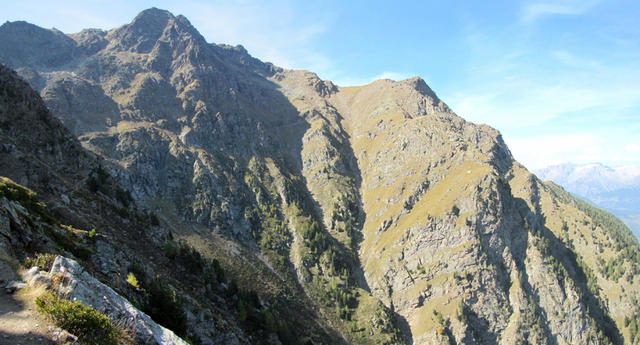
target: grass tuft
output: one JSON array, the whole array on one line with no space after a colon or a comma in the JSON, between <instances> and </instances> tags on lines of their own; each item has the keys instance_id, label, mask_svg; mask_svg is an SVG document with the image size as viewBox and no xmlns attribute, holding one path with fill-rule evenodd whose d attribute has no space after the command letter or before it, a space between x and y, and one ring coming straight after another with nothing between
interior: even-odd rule
<instances>
[{"instance_id":1,"label":"grass tuft","mask_svg":"<svg viewBox=\"0 0 640 345\"><path fill-rule=\"evenodd\" d=\"M37 298L36 303L40 311L44 313L48 318L58 326L77 336L79 340L83 343L95 345L118 345L117 334L109 318L97 311L93 308L85 305L78 301L70 301L59 297L49 292Z\"/></svg>"}]
</instances>

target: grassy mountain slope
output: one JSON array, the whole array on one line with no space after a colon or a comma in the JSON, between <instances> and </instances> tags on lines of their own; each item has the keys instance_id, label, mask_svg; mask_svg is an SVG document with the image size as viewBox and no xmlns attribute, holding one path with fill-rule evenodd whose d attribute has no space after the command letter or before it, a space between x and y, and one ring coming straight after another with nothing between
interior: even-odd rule
<instances>
[{"instance_id":1,"label":"grassy mountain slope","mask_svg":"<svg viewBox=\"0 0 640 345\"><path fill-rule=\"evenodd\" d=\"M135 271L146 276L166 275L185 302L187 333L205 343L222 339L203 330L212 323L218 335L243 330L236 338L248 342L387 344L501 344L636 343L638 306L637 243L612 216L579 202L556 186L544 184L514 160L498 132L488 126L471 124L453 113L419 77L397 82L383 79L365 86L342 88L309 72L286 70L255 60L242 47L208 44L185 18L152 8L140 14L131 23L109 31L90 30L67 36L22 23L8 23L0 27L0 41L13 48L0 52L0 60L14 68L38 90L55 115L71 128L87 152L77 154L87 162L75 183L108 179L115 209L147 214L147 225L114 226L98 205L83 212L84 229L104 222L115 239L122 233L136 234L123 243L130 262L143 265ZM214 264L201 265L191 256L219 264L230 279L193 283ZM47 37L57 58L46 59L47 52L14 46L15 37L36 48ZM12 178L40 191L29 174L18 173ZM133 239L148 233L148 249ZM209 321L208 316L218 313L231 322ZM232 279L242 293L228 293ZM133 200L126 198L117 190L129 190ZM147 265L143 257L163 258ZM93 162L97 157L103 160L100 171Z\"/></svg>"}]
</instances>

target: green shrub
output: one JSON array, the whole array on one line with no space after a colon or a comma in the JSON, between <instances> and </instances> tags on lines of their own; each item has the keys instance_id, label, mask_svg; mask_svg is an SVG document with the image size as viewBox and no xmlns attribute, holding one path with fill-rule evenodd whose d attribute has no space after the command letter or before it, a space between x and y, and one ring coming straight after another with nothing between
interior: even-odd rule
<instances>
[{"instance_id":1,"label":"green shrub","mask_svg":"<svg viewBox=\"0 0 640 345\"><path fill-rule=\"evenodd\" d=\"M185 271L191 274L200 276L203 275L208 267L208 263L197 250L186 243L181 241L176 242L172 240L167 240L164 249L165 255L170 259L174 260L185 268Z\"/></svg>"},{"instance_id":2,"label":"green shrub","mask_svg":"<svg viewBox=\"0 0 640 345\"><path fill-rule=\"evenodd\" d=\"M210 264L210 266L213 272L212 273L216 280L216 282L221 283L225 282L225 274L224 270L217 259L213 259Z\"/></svg>"},{"instance_id":3,"label":"green shrub","mask_svg":"<svg viewBox=\"0 0 640 345\"><path fill-rule=\"evenodd\" d=\"M131 285L136 288L138 288L140 287L139 282L134 273L133 272L129 272L127 276L127 282Z\"/></svg>"},{"instance_id":4,"label":"green shrub","mask_svg":"<svg viewBox=\"0 0 640 345\"><path fill-rule=\"evenodd\" d=\"M435 314L436 320L440 325L445 326L445 321L441 313L435 310L433 312L434 316Z\"/></svg>"},{"instance_id":5,"label":"green shrub","mask_svg":"<svg viewBox=\"0 0 640 345\"><path fill-rule=\"evenodd\" d=\"M24 261L24 266L28 268L35 266L37 266L40 270L45 271L49 271L51 268L55 259L56 255L48 253L36 253L34 257L27 257Z\"/></svg>"},{"instance_id":6,"label":"green shrub","mask_svg":"<svg viewBox=\"0 0 640 345\"><path fill-rule=\"evenodd\" d=\"M95 193L99 191L107 194L107 181L110 176L106 170L100 165L94 168L87 180L87 186L89 190Z\"/></svg>"},{"instance_id":7,"label":"green shrub","mask_svg":"<svg viewBox=\"0 0 640 345\"><path fill-rule=\"evenodd\" d=\"M629 327L629 339L631 344L640 344L640 312L635 313L637 314L631 316L631 318L625 315L624 323L625 327Z\"/></svg>"},{"instance_id":8,"label":"green shrub","mask_svg":"<svg viewBox=\"0 0 640 345\"><path fill-rule=\"evenodd\" d=\"M4 196L8 199L18 202L30 212L30 213L39 215L43 220L51 224L58 224L57 220L51 216L45 204L39 201L35 192L30 189L16 183L10 179L5 177L0 177L0 197Z\"/></svg>"},{"instance_id":9,"label":"green shrub","mask_svg":"<svg viewBox=\"0 0 640 345\"><path fill-rule=\"evenodd\" d=\"M145 284L144 288L148 293L148 298L142 309L146 313L156 322L172 330L180 336L187 336L187 323L186 316L181 299L177 296L175 291L170 287L163 284L157 278Z\"/></svg>"},{"instance_id":10,"label":"green shrub","mask_svg":"<svg viewBox=\"0 0 640 345\"><path fill-rule=\"evenodd\" d=\"M91 192L95 193L100 192L104 194L115 198L120 204L124 206L124 209L128 208L130 204L134 201L131 195L130 191L124 189L118 186L112 176L101 165L97 165L92 171L86 181L87 187ZM124 217L121 211L121 216Z\"/></svg>"},{"instance_id":11,"label":"green shrub","mask_svg":"<svg viewBox=\"0 0 640 345\"><path fill-rule=\"evenodd\" d=\"M237 281L236 283L235 279L232 279L230 283L228 285L226 292L229 297L231 297L237 294L239 290L238 288Z\"/></svg>"},{"instance_id":12,"label":"green shrub","mask_svg":"<svg viewBox=\"0 0 640 345\"><path fill-rule=\"evenodd\" d=\"M263 321L262 319L263 326L267 331L272 332L276 332L277 330L277 323L273 313L268 310L264 310L262 311L262 315Z\"/></svg>"},{"instance_id":13,"label":"green shrub","mask_svg":"<svg viewBox=\"0 0 640 345\"><path fill-rule=\"evenodd\" d=\"M113 326L108 318L91 307L83 305L81 302L75 301L74 302L58 297L51 293L48 293L37 298L36 303L40 311L47 315L55 324L73 334L77 336L80 341L87 344L102 345L115 345L118 343L116 333Z\"/></svg>"},{"instance_id":14,"label":"green shrub","mask_svg":"<svg viewBox=\"0 0 640 345\"><path fill-rule=\"evenodd\" d=\"M45 230L45 235L48 237L61 248L72 253L77 258L85 261L90 259L93 254L93 250L80 240L76 234L77 231L72 226L66 225L62 225L58 228L50 228Z\"/></svg>"},{"instance_id":15,"label":"green shrub","mask_svg":"<svg viewBox=\"0 0 640 345\"><path fill-rule=\"evenodd\" d=\"M165 244L164 251L166 256L170 259L175 259L178 253L178 248L176 244L172 241L167 241Z\"/></svg>"},{"instance_id":16,"label":"green shrub","mask_svg":"<svg viewBox=\"0 0 640 345\"><path fill-rule=\"evenodd\" d=\"M117 186L114 187L115 193L115 197L120 203L126 207L128 207L133 201L130 191L126 190L123 189Z\"/></svg>"},{"instance_id":17,"label":"green shrub","mask_svg":"<svg viewBox=\"0 0 640 345\"><path fill-rule=\"evenodd\" d=\"M246 304L245 303L241 298L238 302L237 307L238 315L238 319L242 322L246 321L248 313Z\"/></svg>"},{"instance_id":18,"label":"green shrub","mask_svg":"<svg viewBox=\"0 0 640 345\"><path fill-rule=\"evenodd\" d=\"M152 225L157 226L161 225L159 219L156 214L152 212L152 213L149 214L149 218Z\"/></svg>"}]
</instances>

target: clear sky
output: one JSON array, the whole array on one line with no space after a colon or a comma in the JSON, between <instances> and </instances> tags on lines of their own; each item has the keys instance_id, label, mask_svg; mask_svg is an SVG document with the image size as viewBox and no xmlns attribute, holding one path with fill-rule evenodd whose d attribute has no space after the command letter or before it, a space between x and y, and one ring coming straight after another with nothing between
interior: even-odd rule
<instances>
[{"instance_id":1,"label":"clear sky","mask_svg":"<svg viewBox=\"0 0 640 345\"><path fill-rule=\"evenodd\" d=\"M108 29L130 22L140 10L153 6L186 16L208 41L217 43L242 44L253 56L286 68L307 69L342 86L363 84L379 78L402 79L416 75L421 76L457 114L473 122L488 124L500 130L515 157L531 169L564 162L601 162L608 165L640 165L640 0L611 0L443 1L259 1L255 0L215 1L210 0L158 1L113 0L109 1L3 1L0 21L24 20L46 28L55 27L68 34L89 27Z\"/></svg>"}]
</instances>

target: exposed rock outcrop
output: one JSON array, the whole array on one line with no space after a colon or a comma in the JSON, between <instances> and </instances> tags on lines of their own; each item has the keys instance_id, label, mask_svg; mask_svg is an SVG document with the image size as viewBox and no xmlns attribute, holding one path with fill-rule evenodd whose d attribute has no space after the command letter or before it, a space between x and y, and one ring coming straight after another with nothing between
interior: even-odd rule
<instances>
[{"instance_id":1,"label":"exposed rock outcrop","mask_svg":"<svg viewBox=\"0 0 640 345\"><path fill-rule=\"evenodd\" d=\"M57 256L50 271L44 274L35 267L26 272L23 278L31 285L43 284L52 285L56 293L68 299L81 302L85 305L91 306L98 311L108 316L113 323L128 330L137 344L162 345L186 345L187 343L169 330L157 324L147 315L136 308L125 298L121 296L86 272L78 262L62 256ZM51 283L53 279L55 283Z\"/></svg>"}]
</instances>

